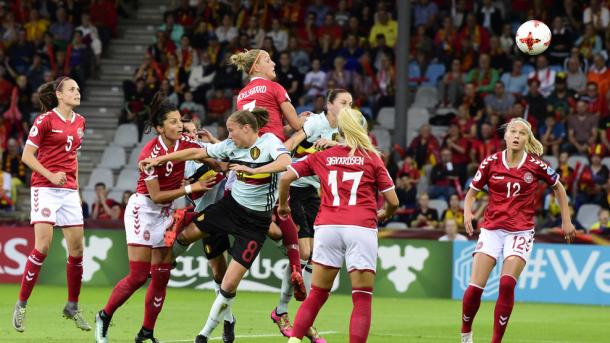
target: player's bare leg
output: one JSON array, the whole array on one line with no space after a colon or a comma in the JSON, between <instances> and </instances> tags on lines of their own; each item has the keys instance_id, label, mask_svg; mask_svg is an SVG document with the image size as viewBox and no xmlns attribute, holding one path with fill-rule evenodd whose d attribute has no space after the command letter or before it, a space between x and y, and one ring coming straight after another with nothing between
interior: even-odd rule
<instances>
[{"instance_id":1,"label":"player's bare leg","mask_svg":"<svg viewBox=\"0 0 610 343\"><path fill-rule=\"evenodd\" d=\"M84 317L78 305L78 300L80 293L82 281L83 267L82 261L83 255L83 241L84 237L83 226L77 227L67 227L62 230L68 249L68 259L66 267L68 294L68 300L62 312L65 319L73 320L78 328L85 331L90 331L91 327Z\"/></svg>"},{"instance_id":2,"label":"player's bare leg","mask_svg":"<svg viewBox=\"0 0 610 343\"><path fill-rule=\"evenodd\" d=\"M221 284L228 267L227 264L226 258L223 254L207 261L212 271L213 278L215 282L214 284L215 288L215 292L217 296L220 294ZM233 314L231 308L227 308L229 309L225 312L223 328L223 336L222 334L223 343L230 343L234 342L235 338L235 332L234 334L236 319Z\"/></svg>"},{"instance_id":3,"label":"player's bare leg","mask_svg":"<svg viewBox=\"0 0 610 343\"><path fill-rule=\"evenodd\" d=\"M510 256L505 259L502 269L499 288L499 293L494 312L494 328L493 332L492 343L500 343L507 327L514 303L514 289L518 279L525 266L525 260L516 256Z\"/></svg>"},{"instance_id":4,"label":"player's bare leg","mask_svg":"<svg viewBox=\"0 0 610 343\"><path fill-rule=\"evenodd\" d=\"M469 285L464 294L463 301L461 340L462 343L473 343L472 332L472 325L476 314L480 306L481 297L490 273L493 269L496 263L495 259L483 253L477 253L474 255L473 262L472 273Z\"/></svg>"},{"instance_id":5,"label":"player's bare leg","mask_svg":"<svg viewBox=\"0 0 610 343\"><path fill-rule=\"evenodd\" d=\"M172 253L174 258L179 256L183 254L188 248L190 244L203 238L209 235L200 230L194 223L191 223L179 233L173 245L172 249Z\"/></svg>"}]
</instances>

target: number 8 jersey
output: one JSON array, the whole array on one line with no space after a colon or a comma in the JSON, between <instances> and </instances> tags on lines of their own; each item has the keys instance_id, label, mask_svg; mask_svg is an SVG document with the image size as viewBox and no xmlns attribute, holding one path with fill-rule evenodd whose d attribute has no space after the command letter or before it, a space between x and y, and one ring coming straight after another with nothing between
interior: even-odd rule
<instances>
[{"instance_id":1,"label":"number 8 jersey","mask_svg":"<svg viewBox=\"0 0 610 343\"><path fill-rule=\"evenodd\" d=\"M300 177L316 175L320 178L321 192L321 203L319 212L314 224L316 227L325 225L354 227L355 226L373 229L377 229L377 191L385 192L394 189L394 184L380 157L369 151L367 156L359 150L353 156L349 156L350 148L340 145L329 149L309 155L306 159L293 164L288 167Z\"/></svg>"},{"instance_id":2,"label":"number 8 jersey","mask_svg":"<svg viewBox=\"0 0 610 343\"><path fill-rule=\"evenodd\" d=\"M489 192L489 204L485 211L482 227L488 230L524 231L534 229L534 217L536 210L536 189L539 181L543 181L547 184L553 186L559 181L559 175L547 164L534 155L525 153L519 164L513 168L508 168L507 157L507 150L490 155L483 160L472 181L470 187L478 192L487 184Z\"/></svg>"},{"instance_id":3,"label":"number 8 jersey","mask_svg":"<svg viewBox=\"0 0 610 343\"><path fill-rule=\"evenodd\" d=\"M77 172L77 150L80 149L85 130L85 118L73 111L71 121L67 121L54 109L38 116L34 121L29 133L28 139L26 143L37 148L37 158L42 165L52 173L62 172L66 173L67 182L62 186L55 185L39 173L33 172L31 184L32 187L45 187L56 188L77 189L76 170Z\"/></svg>"}]
</instances>

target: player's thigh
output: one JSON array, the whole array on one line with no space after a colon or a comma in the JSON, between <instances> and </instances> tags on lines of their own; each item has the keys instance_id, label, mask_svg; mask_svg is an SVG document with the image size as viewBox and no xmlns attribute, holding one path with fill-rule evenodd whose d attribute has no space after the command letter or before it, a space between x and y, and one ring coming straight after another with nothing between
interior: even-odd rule
<instances>
[{"instance_id":1,"label":"player's thigh","mask_svg":"<svg viewBox=\"0 0 610 343\"><path fill-rule=\"evenodd\" d=\"M65 239L69 255L72 256L79 257L83 255L83 250L84 230L82 226L74 226L70 227L66 227L62 228L62 232Z\"/></svg>"},{"instance_id":2,"label":"player's thigh","mask_svg":"<svg viewBox=\"0 0 610 343\"><path fill-rule=\"evenodd\" d=\"M343 238L340 232L341 229L328 226L316 227L316 237L313 242L313 249L312 262L316 264L330 268L341 268L344 262L345 254L345 247L343 242Z\"/></svg>"},{"instance_id":3,"label":"player's thigh","mask_svg":"<svg viewBox=\"0 0 610 343\"><path fill-rule=\"evenodd\" d=\"M124 219L126 239L128 246L136 246L152 248L165 246L164 237L165 230L172 225L173 221L172 214L174 213L168 208L156 205L148 198L140 194L133 194L130 198L126 207Z\"/></svg>"},{"instance_id":4,"label":"player's thigh","mask_svg":"<svg viewBox=\"0 0 610 343\"><path fill-rule=\"evenodd\" d=\"M282 238L282 234L281 230L277 224L273 222L272 221L269 227L269 230L267 234L268 237L273 240L278 240Z\"/></svg>"},{"instance_id":5,"label":"player's thigh","mask_svg":"<svg viewBox=\"0 0 610 343\"><path fill-rule=\"evenodd\" d=\"M53 233L53 225L46 223L34 223L35 241L35 249L44 254L48 253L52 241Z\"/></svg>"},{"instance_id":6,"label":"player's thigh","mask_svg":"<svg viewBox=\"0 0 610 343\"><path fill-rule=\"evenodd\" d=\"M503 253L505 259L512 256L515 256L522 259L526 264L528 260L532 250L534 243L534 230L526 230L528 231L512 232L507 232L504 240Z\"/></svg>"},{"instance_id":7,"label":"player's thigh","mask_svg":"<svg viewBox=\"0 0 610 343\"><path fill-rule=\"evenodd\" d=\"M312 248L313 240L312 238L306 238L299 238L298 240L299 250L300 256L302 260L309 260L311 257Z\"/></svg>"},{"instance_id":8,"label":"player's thigh","mask_svg":"<svg viewBox=\"0 0 610 343\"><path fill-rule=\"evenodd\" d=\"M369 271L355 270L349 273L352 286L353 289L358 288L373 288L375 280L375 273Z\"/></svg>"},{"instance_id":9,"label":"player's thigh","mask_svg":"<svg viewBox=\"0 0 610 343\"><path fill-rule=\"evenodd\" d=\"M506 233L501 230L489 230L482 228L473 254L477 254L479 253L487 255L493 259L496 260L502 256L504 245L504 240Z\"/></svg>"},{"instance_id":10,"label":"player's thigh","mask_svg":"<svg viewBox=\"0 0 610 343\"><path fill-rule=\"evenodd\" d=\"M485 287L490 274L496 264L496 260L490 256L484 253L475 253L473 259L472 272L470 280L470 284L471 283L480 287Z\"/></svg>"},{"instance_id":11,"label":"player's thigh","mask_svg":"<svg viewBox=\"0 0 610 343\"><path fill-rule=\"evenodd\" d=\"M131 262L146 262L151 263L152 249L150 246L129 246L128 244L128 260Z\"/></svg>"},{"instance_id":12,"label":"player's thigh","mask_svg":"<svg viewBox=\"0 0 610 343\"><path fill-rule=\"evenodd\" d=\"M506 258L504 261L501 274L504 275L509 275L513 277L517 280L522 272L526 265L526 261L518 256L513 255Z\"/></svg>"},{"instance_id":13,"label":"player's thigh","mask_svg":"<svg viewBox=\"0 0 610 343\"><path fill-rule=\"evenodd\" d=\"M349 273L356 271L375 273L376 271L378 246L377 231L369 228L342 228L337 230L342 237L345 247L345 263Z\"/></svg>"},{"instance_id":14,"label":"player's thigh","mask_svg":"<svg viewBox=\"0 0 610 343\"><path fill-rule=\"evenodd\" d=\"M171 248L165 247L157 247L152 249L151 254L151 264L155 265L156 264L168 264L172 262L172 259Z\"/></svg>"},{"instance_id":15,"label":"player's thigh","mask_svg":"<svg viewBox=\"0 0 610 343\"><path fill-rule=\"evenodd\" d=\"M340 268L333 267L321 265L317 263L313 265L312 280L312 285L324 289L331 289L335 279L340 270Z\"/></svg>"},{"instance_id":16,"label":"player's thigh","mask_svg":"<svg viewBox=\"0 0 610 343\"><path fill-rule=\"evenodd\" d=\"M225 292L235 293L240 283L248 269L239 262L234 259L230 262L228 266L225 274L222 281L221 287Z\"/></svg>"},{"instance_id":17,"label":"player's thigh","mask_svg":"<svg viewBox=\"0 0 610 343\"><path fill-rule=\"evenodd\" d=\"M55 226L60 227L82 227L84 222L81 201L78 191L74 190L56 190L56 192L62 196L62 202L56 213L56 222Z\"/></svg>"}]
</instances>

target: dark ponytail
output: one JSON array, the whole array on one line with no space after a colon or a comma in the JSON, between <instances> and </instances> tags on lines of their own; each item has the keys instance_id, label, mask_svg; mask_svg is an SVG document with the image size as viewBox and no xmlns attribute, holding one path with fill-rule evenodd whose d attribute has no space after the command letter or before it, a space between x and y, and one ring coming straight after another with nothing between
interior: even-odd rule
<instances>
[{"instance_id":1,"label":"dark ponytail","mask_svg":"<svg viewBox=\"0 0 610 343\"><path fill-rule=\"evenodd\" d=\"M149 113L149 119L145 125L145 132L150 132L150 130L155 128L158 126L163 126L163 123L166 119L169 112L177 111L176 105L172 103L168 100L165 91L158 91L154 96L151 103Z\"/></svg>"},{"instance_id":2,"label":"dark ponytail","mask_svg":"<svg viewBox=\"0 0 610 343\"><path fill-rule=\"evenodd\" d=\"M328 103L330 103L334 102L337 96L342 93L349 93L349 91L345 89L337 88L333 89L329 89L327 93L327 97L326 98Z\"/></svg>"},{"instance_id":3,"label":"dark ponytail","mask_svg":"<svg viewBox=\"0 0 610 343\"><path fill-rule=\"evenodd\" d=\"M39 95L39 99L41 106L41 112L45 113L58 106L58 100L55 92L62 90L64 81L69 80L69 77L60 77L55 80L45 83L40 86L37 91Z\"/></svg>"},{"instance_id":4,"label":"dark ponytail","mask_svg":"<svg viewBox=\"0 0 610 343\"><path fill-rule=\"evenodd\" d=\"M244 110L237 111L230 115L228 119L237 123L241 125L249 125L254 131L258 131L261 128L267 124L269 117L268 111L263 108L254 108L252 111Z\"/></svg>"}]
</instances>

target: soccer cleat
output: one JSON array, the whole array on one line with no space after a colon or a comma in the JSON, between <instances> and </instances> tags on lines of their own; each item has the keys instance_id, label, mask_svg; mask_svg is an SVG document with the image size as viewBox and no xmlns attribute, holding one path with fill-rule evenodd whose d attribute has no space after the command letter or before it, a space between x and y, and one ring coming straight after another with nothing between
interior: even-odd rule
<instances>
[{"instance_id":1,"label":"soccer cleat","mask_svg":"<svg viewBox=\"0 0 610 343\"><path fill-rule=\"evenodd\" d=\"M96 312L95 321L95 333L96 343L108 343L108 339L107 334L110 323L110 319L105 316L103 319L101 315L102 311L102 310L97 313Z\"/></svg>"},{"instance_id":2,"label":"soccer cleat","mask_svg":"<svg viewBox=\"0 0 610 343\"><path fill-rule=\"evenodd\" d=\"M21 305L17 302L13 313L13 317L12 324L16 331L20 332L24 332L25 328L25 323L26 307Z\"/></svg>"},{"instance_id":3,"label":"soccer cleat","mask_svg":"<svg viewBox=\"0 0 610 343\"><path fill-rule=\"evenodd\" d=\"M135 343L142 343L148 341L152 342L153 343L160 343L160 341L154 337L153 331L150 331L143 328L141 328L135 338Z\"/></svg>"},{"instance_id":4,"label":"soccer cleat","mask_svg":"<svg viewBox=\"0 0 610 343\"><path fill-rule=\"evenodd\" d=\"M63 310L63 316L64 318L73 320L78 328L84 331L90 331L91 327L84 317L80 309L79 308L71 309L67 303Z\"/></svg>"},{"instance_id":5,"label":"soccer cleat","mask_svg":"<svg viewBox=\"0 0 610 343\"><path fill-rule=\"evenodd\" d=\"M326 340L319 335L316 328L312 326L313 327L310 327L305 335L307 337L310 339L311 343L326 343Z\"/></svg>"},{"instance_id":6,"label":"soccer cleat","mask_svg":"<svg viewBox=\"0 0 610 343\"><path fill-rule=\"evenodd\" d=\"M293 286L294 292L294 296L297 301L304 301L307 295L307 294L301 273L298 271L296 266L292 266L293 272L292 270L291 277L291 282Z\"/></svg>"},{"instance_id":7,"label":"soccer cleat","mask_svg":"<svg viewBox=\"0 0 610 343\"><path fill-rule=\"evenodd\" d=\"M277 325L279 329L281 334L286 337L290 337L292 326L290 322L289 317L287 313L279 314L278 315L276 311L277 309L276 307L272 312L270 318L271 316L272 321Z\"/></svg>"},{"instance_id":8,"label":"soccer cleat","mask_svg":"<svg viewBox=\"0 0 610 343\"><path fill-rule=\"evenodd\" d=\"M173 218L173 223L170 227L165 230L164 235L164 242L166 247L171 247L174 243L178 234L182 231L186 216L187 208L179 209L174 211Z\"/></svg>"},{"instance_id":9,"label":"soccer cleat","mask_svg":"<svg viewBox=\"0 0 610 343\"><path fill-rule=\"evenodd\" d=\"M473 343L472 332L468 332L470 333L461 333L461 343Z\"/></svg>"},{"instance_id":10,"label":"soccer cleat","mask_svg":"<svg viewBox=\"0 0 610 343\"><path fill-rule=\"evenodd\" d=\"M235 334L234 332L236 320L234 316L233 317L233 322L224 321L223 333L222 335L223 343L233 343L235 339Z\"/></svg>"},{"instance_id":11,"label":"soccer cleat","mask_svg":"<svg viewBox=\"0 0 610 343\"><path fill-rule=\"evenodd\" d=\"M206 336L199 334L201 335L197 335L194 341L194 343L206 343L208 342L208 338Z\"/></svg>"}]
</instances>

